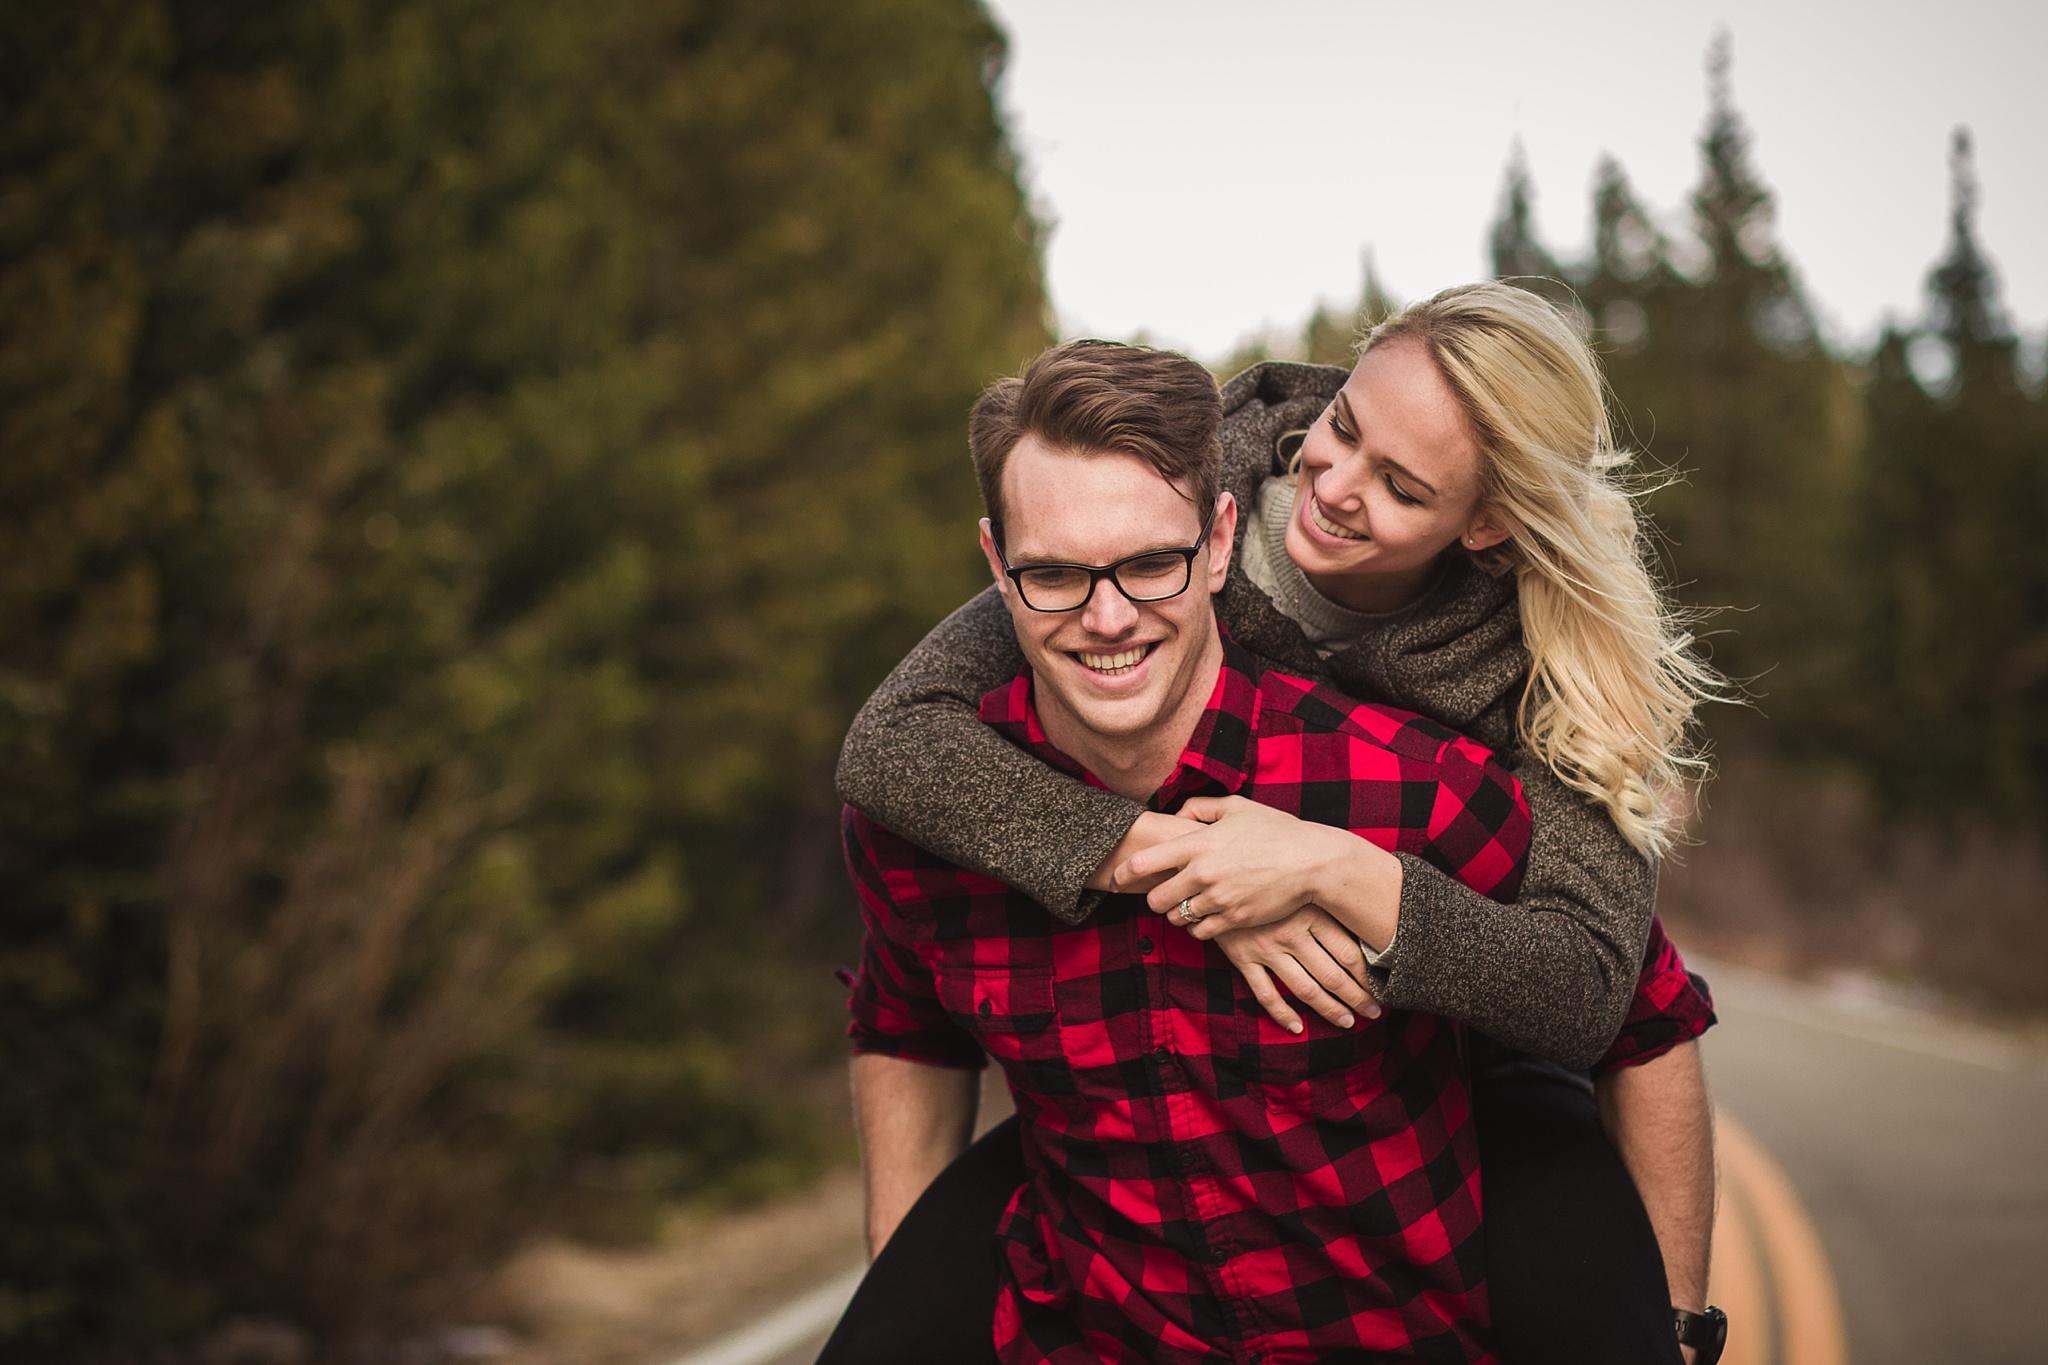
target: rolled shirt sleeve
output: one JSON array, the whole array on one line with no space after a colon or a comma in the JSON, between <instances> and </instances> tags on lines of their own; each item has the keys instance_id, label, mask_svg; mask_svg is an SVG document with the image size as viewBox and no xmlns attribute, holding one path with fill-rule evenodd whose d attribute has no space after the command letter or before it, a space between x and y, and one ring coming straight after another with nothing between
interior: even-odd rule
<instances>
[{"instance_id":1,"label":"rolled shirt sleeve","mask_svg":"<svg viewBox=\"0 0 2048 1365\"><path fill-rule=\"evenodd\" d=\"M892 847L901 843L850 806L841 819L847 865L862 907L864 927L861 961L850 985L848 1033L856 1053L888 1055L933 1066L977 1070L986 1065L986 1054L975 1038L953 1021L942 1006L932 967L909 945L890 934L891 912L919 895L915 872L906 859L891 857Z\"/></svg>"},{"instance_id":2,"label":"rolled shirt sleeve","mask_svg":"<svg viewBox=\"0 0 2048 1365\"><path fill-rule=\"evenodd\" d=\"M1717 1021L1707 981L1687 969L1681 955L1665 932L1660 918L1653 917L1637 988L1618 1036L1594 1069L1595 1076L1651 1061L1681 1044L1698 1038Z\"/></svg>"}]
</instances>

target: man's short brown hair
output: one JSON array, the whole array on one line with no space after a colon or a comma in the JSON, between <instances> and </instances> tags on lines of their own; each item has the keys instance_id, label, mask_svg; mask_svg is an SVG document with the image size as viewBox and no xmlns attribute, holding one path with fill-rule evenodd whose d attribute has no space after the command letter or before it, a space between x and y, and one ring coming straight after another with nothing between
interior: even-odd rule
<instances>
[{"instance_id":1,"label":"man's short brown hair","mask_svg":"<svg viewBox=\"0 0 2048 1365\"><path fill-rule=\"evenodd\" d=\"M998 545L1003 541L1002 477L1009 455L1027 434L1057 449L1078 453L1120 452L1138 456L1192 498L1199 515L1207 516L1220 494L1220 393L1212 376L1199 364L1178 353L1108 341L1080 340L1049 348L1032 361L1020 377L999 380L984 391L974 408L970 428L970 449L984 502Z\"/></svg>"}]
</instances>

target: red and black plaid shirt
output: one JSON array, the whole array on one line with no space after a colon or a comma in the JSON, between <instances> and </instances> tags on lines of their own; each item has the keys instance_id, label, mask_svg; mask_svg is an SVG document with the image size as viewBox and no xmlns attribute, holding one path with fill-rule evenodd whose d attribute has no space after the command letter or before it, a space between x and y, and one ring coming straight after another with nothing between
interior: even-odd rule
<instances>
[{"instance_id":1,"label":"red and black plaid shirt","mask_svg":"<svg viewBox=\"0 0 2048 1365\"><path fill-rule=\"evenodd\" d=\"M942 1066L975 1067L989 1054L1003 1064L1022 1119L1029 1178L1001 1222L1004 1273L994 1337L1005 1362L1232 1361L1253 1365L1355 1358L1489 1361L1480 1241L1480 1193L1461 1027L1431 1014L1392 1012L1345 1032L1308 1013L1299 1037L1271 1022L1222 952L1150 913L1139 897L1112 897L1082 926L1065 926L1020 892L943 861L849 810L844 821L849 864L865 909L867 937L851 1004L856 1048ZM1410 714L1358 704L1307 681L1267 672L1226 640L1226 662L1191 742L1151 805L1170 811L1192 796L1235 793L1421 857L1488 895L1511 898L1525 860L1530 824L1516 781L1481 746ZM1025 676L985 698L982 717L1052 765L1086 776L1044 738Z\"/></svg>"},{"instance_id":2,"label":"red and black plaid shirt","mask_svg":"<svg viewBox=\"0 0 2048 1365\"><path fill-rule=\"evenodd\" d=\"M1660 918L1653 915L1637 989L1616 1040L1594 1069L1596 1075L1647 1062L1683 1043L1695 1040L1716 1022L1709 985L1703 978L1688 971L1678 950L1666 934Z\"/></svg>"}]
</instances>

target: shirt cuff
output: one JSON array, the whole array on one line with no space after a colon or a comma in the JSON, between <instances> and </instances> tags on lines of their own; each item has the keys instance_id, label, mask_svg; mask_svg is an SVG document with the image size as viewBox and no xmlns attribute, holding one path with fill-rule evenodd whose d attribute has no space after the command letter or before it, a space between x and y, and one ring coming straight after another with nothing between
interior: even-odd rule
<instances>
[{"instance_id":1,"label":"shirt cuff","mask_svg":"<svg viewBox=\"0 0 2048 1365\"><path fill-rule=\"evenodd\" d=\"M1386 947L1376 951L1361 938L1354 937L1363 954L1368 968L1381 969L1383 959L1393 952L1399 932L1398 925L1395 934L1391 936Z\"/></svg>"}]
</instances>

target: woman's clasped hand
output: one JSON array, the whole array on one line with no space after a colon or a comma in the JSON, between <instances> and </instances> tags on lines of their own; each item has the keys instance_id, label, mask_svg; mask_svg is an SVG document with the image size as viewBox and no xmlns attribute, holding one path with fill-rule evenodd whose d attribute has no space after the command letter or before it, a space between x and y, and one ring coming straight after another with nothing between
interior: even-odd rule
<instances>
[{"instance_id":1,"label":"woman's clasped hand","mask_svg":"<svg viewBox=\"0 0 2048 1365\"><path fill-rule=\"evenodd\" d=\"M1298 1034L1302 1022L1279 987L1341 1029L1355 1026L1355 1014L1377 1019L1381 1011L1368 989L1362 941L1382 950L1397 924L1401 871L1397 858L1337 828L1310 823L1238 796L1191 798L1174 817L1149 813L1135 826L1127 846L1138 845L1110 873L1115 890L1144 893L1149 907L1200 940L1213 940L1242 973L1254 995L1277 1023Z\"/></svg>"}]
</instances>

